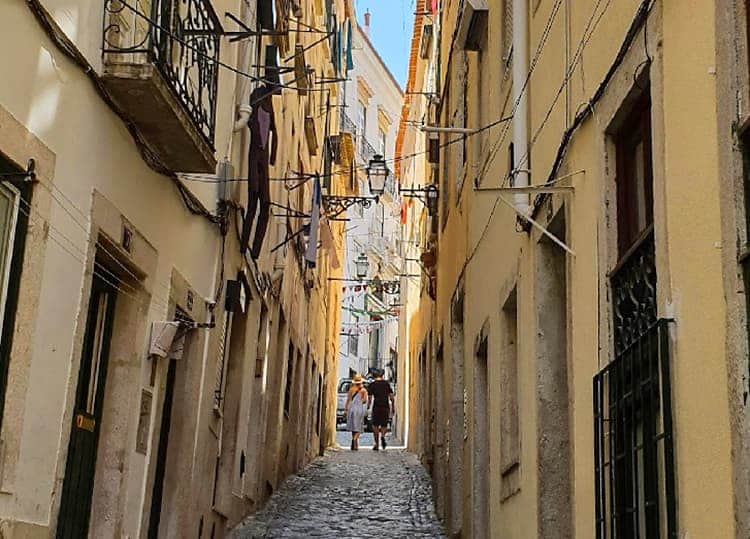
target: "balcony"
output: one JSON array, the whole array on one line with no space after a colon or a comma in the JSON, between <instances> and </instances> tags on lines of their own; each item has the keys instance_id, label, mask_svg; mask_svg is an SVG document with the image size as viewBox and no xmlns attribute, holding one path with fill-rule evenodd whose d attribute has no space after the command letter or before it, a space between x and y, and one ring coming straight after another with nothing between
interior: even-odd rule
<instances>
[{"instance_id":1,"label":"balcony","mask_svg":"<svg viewBox=\"0 0 750 539\"><path fill-rule=\"evenodd\" d=\"M357 126L346 113L342 108L340 115L340 132L350 134L356 141L356 154L362 164L366 166L373 157L378 153L375 149L359 131Z\"/></svg>"},{"instance_id":2,"label":"balcony","mask_svg":"<svg viewBox=\"0 0 750 539\"><path fill-rule=\"evenodd\" d=\"M186 172L213 172L215 167L214 143L218 78L218 66L221 25L209 0L128 0L126 4L118 0L105 0L103 39L103 83L112 98L139 130L148 148L168 170Z\"/></svg>"}]
</instances>

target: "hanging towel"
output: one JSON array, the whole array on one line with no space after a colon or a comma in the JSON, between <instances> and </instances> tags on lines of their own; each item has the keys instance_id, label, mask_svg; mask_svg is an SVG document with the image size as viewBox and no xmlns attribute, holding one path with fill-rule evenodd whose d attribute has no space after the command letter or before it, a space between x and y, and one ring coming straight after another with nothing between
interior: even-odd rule
<instances>
[{"instance_id":1,"label":"hanging towel","mask_svg":"<svg viewBox=\"0 0 750 539\"><path fill-rule=\"evenodd\" d=\"M320 233L322 248L328 252L329 260L331 268L336 269L340 268L340 261L336 251L335 244L329 221L327 219L323 219L321 224Z\"/></svg>"},{"instance_id":2,"label":"hanging towel","mask_svg":"<svg viewBox=\"0 0 750 539\"><path fill-rule=\"evenodd\" d=\"M347 19L347 35L346 58L346 69L347 73L354 69L352 50L352 28L351 19Z\"/></svg>"},{"instance_id":3,"label":"hanging towel","mask_svg":"<svg viewBox=\"0 0 750 539\"><path fill-rule=\"evenodd\" d=\"M152 322L149 350L149 357L169 358L177 360L182 359L187 332L186 328L176 321Z\"/></svg>"},{"instance_id":4,"label":"hanging towel","mask_svg":"<svg viewBox=\"0 0 750 539\"><path fill-rule=\"evenodd\" d=\"M438 10L438 0L430 0L431 10L432 14L436 14Z\"/></svg>"},{"instance_id":5,"label":"hanging towel","mask_svg":"<svg viewBox=\"0 0 750 539\"><path fill-rule=\"evenodd\" d=\"M305 255L308 267L314 268L316 266L318 242L318 233L320 222L321 189L320 184L320 179L316 176L313 186L312 209L309 238L308 244Z\"/></svg>"}]
</instances>

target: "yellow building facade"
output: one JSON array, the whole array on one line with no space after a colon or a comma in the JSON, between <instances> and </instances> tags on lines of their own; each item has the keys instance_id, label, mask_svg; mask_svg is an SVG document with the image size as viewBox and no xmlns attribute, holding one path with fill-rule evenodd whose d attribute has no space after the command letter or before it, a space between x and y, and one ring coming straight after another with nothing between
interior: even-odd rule
<instances>
[{"instance_id":1,"label":"yellow building facade","mask_svg":"<svg viewBox=\"0 0 750 539\"><path fill-rule=\"evenodd\" d=\"M544 0L446 1L417 6L407 92L423 92L405 101L398 147L404 185L436 185L439 190L439 210L410 213L406 231L417 238L424 270L421 290L407 299L410 392L409 443L431 469L437 509L450 534L457 537L746 537L748 532L748 422L745 406L748 366L745 288L742 265L746 237L741 135L748 104L746 8L714 2L678 6L645 0L612 3Z\"/></svg>"},{"instance_id":2,"label":"yellow building facade","mask_svg":"<svg viewBox=\"0 0 750 539\"><path fill-rule=\"evenodd\" d=\"M340 288L327 280L341 275L343 224L328 219L321 197L351 194L347 156L331 140L339 135L336 80L342 76L342 36L351 7L345 0L304 2L272 1L102 2L15 0L0 5L1 66L6 75L0 94L0 194L3 200L0 381L2 406L0 438L0 534L4 537L220 537L266 500L285 477L299 469L334 442L336 373L340 326ZM272 145L265 196L252 152L254 121L267 127L262 141ZM261 250L246 253L241 239L245 220L254 233L265 210L270 214ZM259 197L259 215L250 215L251 195ZM270 102L273 111L263 116L257 109Z\"/></svg>"}]
</instances>

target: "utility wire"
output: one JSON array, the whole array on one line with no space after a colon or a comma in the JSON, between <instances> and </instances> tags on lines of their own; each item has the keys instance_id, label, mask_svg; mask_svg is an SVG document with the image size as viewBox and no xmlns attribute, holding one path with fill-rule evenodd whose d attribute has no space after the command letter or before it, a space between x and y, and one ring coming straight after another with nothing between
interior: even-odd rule
<instances>
[{"instance_id":1,"label":"utility wire","mask_svg":"<svg viewBox=\"0 0 750 539\"><path fill-rule=\"evenodd\" d=\"M527 160L543 129L549 120L556 105L566 86L572 78L578 64L582 59L584 50L611 4L612 0L608 0L601 12L594 23L594 18L603 0L597 0L591 15L588 21L573 57L573 59L566 72L562 82L547 111L542 121L534 133L528 147L527 151L519 160L519 167L523 167Z\"/></svg>"},{"instance_id":2,"label":"utility wire","mask_svg":"<svg viewBox=\"0 0 750 539\"><path fill-rule=\"evenodd\" d=\"M190 44L165 27L139 11L124 0L118 0L119 3L126 7L138 17L142 19L152 26L160 30L174 40L204 59L245 78L258 82L265 82L272 85L276 88L280 87L294 90L317 91L325 91L326 89L303 88L284 84L271 83L261 77L257 77L234 67L208 55L198 48ZM286 60L287 61L295 57L296 54ZM296 79L292 82L296 82L300 79Z\"/></svg>"},{"instance_id":3,"label":"utility wire","mask_svg":"<svg viewBox=\"0 0 750 539\"><path fill-rule=\"evenodd\" d=\"M528 90L531 77L546 45L554 22L564 0L556 0L556 1L546 22L545 28L543 32L534 55L530 63L529 69L520 92L515 101L510 116L514 117L524 94ZM483 178L489 167L494 160L497 152L505 140L510 130L510 123L502 131L489 153L482 166L478 177ZM506 64L506 71L511 63Z\"/></svg>"},{"instance_id":4,"label":"utility wire","mask_svg":"<svg viewBox=\"0 0 750 539\"><path fill-rule=\"evenodd\" d=\"M473 259L486 235L497 209L501 197L497 196L488 218L478 240L473 247L471 252L463 264L460 273L463 273ZM577 53L580 51L579 59L581 57L583 51L590 40L598 24L611 1L612 0L608 0L607 5L600 15L587 38L585 30L577 49ZM628 41L632 40L632 36L634 32L633 25L626 36L625 41L621 47L615 62L608 72L604 82L602 84L606 84L611 76L613 68L620 64L618 60L624 53L623 50L626 50ZM644 6L649 5L649 0L643 0L643 1L636 15L636 19L633 23L634 27L637 23L639 16L644 9ZM563 150L562 149L558 151L558 157L549 178L554 176L557 167L561 159L560 155ZM596 14L596 6L590 18L586 28L589 28ZM571 135L566 136L561 144L561 148L566 145ZM532 71L531 69L524 85L524 91L525 91ZM571 127L571 129L578 126L582 121L581 119ZM645 16L647 21L648 12L651 7L647 7ZM577 120L587 111L583 111L582 113L578 114L576 120ZM494 158L494 153L497 150L493 150L493 153L490 159ZM598 93L599 92L603 91L601 84ZM540 52L538 47L536 58ZM570 129L566 133L573 133ZM602 2L598 0L597 6ZM563 81L563 89L566 81ZM516 101L516 106L517 108L518 101ZM589 106L586 110L590 110ZM533 65L537 64L535 61ZM566 76L570 74L567 72Z\"/></svg>"},{"instance_id":5,"label":"utility wire","mask_svg":"<svg viewBox=\"0 0 750 539\"><path fill-rule=\"evenodd\" d=\"M84 55L80 53L71 40L57 28L54 20L38 0L26 0L27 5L40 26L61 52L77 66L81 69L92 84L95 90L112 112L122 121L146 164L157 173L167 176L176 186L188 211L205 218L213 224L218 224L219 219L204 208L196 198L190 193L186 189L173 173L167 169L156 154L147 145L140 132L128 117L114 101L95 70Z\"/></svg>"},{"instance_id":6,"label":"utility wire","mask_svg":"<svg viewBox=\"0 0 750 539\"><path fill-rule=\"evenodd\" d=\"M19 209L28 219L40 225L44 222L54 234L50 234L49 238L68 254L85 268L86 266L86 255L85 251L66 235L53 225L43 216L39 210L31 205L26 200L21 199ZM144 298L140 298L134 294L140 292L135 287L123 281L109 269L94 258L93 263L92 273L119 292L131 298L136 302L142 302ZM167 308L167 304L157 296L152 294L151 299L154 304ZM63 244L59 238L63 239L68 243L70 247ZM71 248L79 253L79 254L74 253Z\"/></svg>"},{"instance_id":7,"label":"utility wire","mask_svg":"<svg viewBox=\"0 0 750 539\"><path fill-rule=\"evenodd\" d=\"M68 203L85 221L87 217L83 210L79 207L60 189L53 183L48 184L46 181L39 179L39 183L49 192L51 197L56 203L87 236L89 231L85 224L81 223L71 212L66 205L57 198L54 191L57 191ZM95 243L98 250L102 251L119 266L122 270L136 281L141 279L131 271L126 265L121 262L116 254L111 251L97 239ZM162 282L156 281L162 288L169 296L170 291L170 287ZM68 240L72 244L74 242Z\"/></svg>"}]
</instances>

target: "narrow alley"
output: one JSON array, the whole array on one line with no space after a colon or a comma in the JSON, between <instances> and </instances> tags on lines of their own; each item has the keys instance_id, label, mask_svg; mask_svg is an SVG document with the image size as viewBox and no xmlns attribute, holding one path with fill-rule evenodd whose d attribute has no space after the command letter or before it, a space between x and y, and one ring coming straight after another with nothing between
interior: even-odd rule
<instances>
[{"instance_id":1,"label":"narrow alley","mask_svg":"<svg viewBox=\"0 0 750 539\"><path fill-rule=\"evenodd\" d=\"M433 509L429 477L415 455L402 449L391 449L375 452L364 441L359 452L338 448L330 449L298 475L290 477L272 497L264 508L247 519L228 536L237 539L314 537L339 538L369 537L418 538L440 538L445 536Z\"/></svg>"},{"instance_id":2,"label":"narrow alley","mask_svg":"<svg viewBox=\"0 0 750 539\"><path fill-rule=\"evenodd\" d=\"M0 0L0 420L0 539L446 538L473 539L750 539L750 0ZM372 451L378 436L386 436L388 448Z\"/></svg>"}]
</instances>

